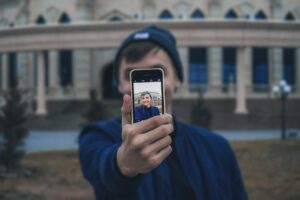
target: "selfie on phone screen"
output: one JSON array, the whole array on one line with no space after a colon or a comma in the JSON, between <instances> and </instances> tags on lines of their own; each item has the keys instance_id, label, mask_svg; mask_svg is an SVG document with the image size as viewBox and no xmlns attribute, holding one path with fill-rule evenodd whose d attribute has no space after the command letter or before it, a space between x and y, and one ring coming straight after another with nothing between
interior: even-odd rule
<instances>
[{"instance_id":1,"label":"selfie on phone screen","mask_svg":"<svg viewBox=\"0 0 300 200\"><path fill-rule=\"evenodd\" d=\"M163 77L163 72L159 69L153 69L151 70L134 70L131 77L132 83L132 93L133 111L132 109L133 122L139 122L164 113Z\"/></svg>"}]
</instances>

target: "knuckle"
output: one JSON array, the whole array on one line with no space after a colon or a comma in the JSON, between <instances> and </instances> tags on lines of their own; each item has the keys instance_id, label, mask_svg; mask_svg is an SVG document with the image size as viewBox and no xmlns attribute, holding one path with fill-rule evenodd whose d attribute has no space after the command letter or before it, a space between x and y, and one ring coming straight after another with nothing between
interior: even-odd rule
<instances>
[{"instance_id":1,"label":"knuckle","mask_svg":"<svg viewBox=\"0 0 300 200\"><path fill-rule=\"evenodd\" d=\"M168 148L167 155L171 154L172 150L172 148L169 144Z\"/></svg>"},{"instance_id":2,"label":"knuckle","mask_svg":"<svg viewBox=\"0 0 300 200\"><path fill-rule=\"evenodd\" d=\"M142 159L148 159L149 157L149 153L145 150L141 151L140 150L140 155Z\"/></svg>"},{"instance_id":3,"label":"knuckle","mask_svg":"<svg viewBox=\"0 0 300 200\"><path fill-rule=\"evenodd\" d=\"M161 126L160 128L161 132L166 133L168 133L169 130L167 126Z\"/></svg>"},{"instance_id":4,"label":"knuckle","mask_svg":"<svg viewBox=\"0 0 300 200\"><path fill-rule=\"evenodd\" d=\"M151 167L155 167L159 164L159 160L155 157L153 157L155 156L151 157L148 159L148 163Z\"/></svg>"},{"instance_id":5,"label":"knuckle","mask_svg":"<svg viewBox=\"0 0 300 200\"><path fill-rule=\"evenodd\" d=\"M123 132L128 135L132 135L133 134L133 130L131 126L129 125L125 125L123 128Z\"/></svg>"},{"instance_id":6,"label":"knuckle","mask_svg":"<svg viewBox=\"0 0 300 200\"><path fill-rule=\"evenodd\" d=\"M169 146L172 142L172 140L170 136L166 136L166 142Z\"/></svg>"},{"instance_id":7,"label":"knuckle","mask_svg":"<svg viewBox=\"0 0 300 200\"><path fill-rule=\"evenodd\" d=\"M136 149L140 149L142 145L141 144L140 139L138 137L134 137L136 138L133 138L131 142L132 146Z\"/></svg>"},{"instance_id":8,"label":"knuckle","mask_svg":"<svg viewBox=\"0 0 300 200\"><path fill-rule=\"evenodd\" d=\"M170 129L170 133L173 132L174 132L174 128L173 124L171 124L169 125Z\"/></svg>"},{"instance_id":9,"label":"knuckle","mask_svg":"<svg viewBox=\"0 0 300 200\"><path fill-rule=\"evenodd\" d=\"M161 119L161 117L159 116L157 116L153 118L153 122L155 126L156 126L160 125Z\"/></svg>"},{"instance_id":10,"label":"knuckle","mask_svg":"<svg viewBox=\"0 0 300 200\"><path fill-rule=\"evenodd\" d=\"M172 115L168 114L167 113L164 117L165 121L171 123L172 123L173 119Z\"/></svg>"}]
</instances>

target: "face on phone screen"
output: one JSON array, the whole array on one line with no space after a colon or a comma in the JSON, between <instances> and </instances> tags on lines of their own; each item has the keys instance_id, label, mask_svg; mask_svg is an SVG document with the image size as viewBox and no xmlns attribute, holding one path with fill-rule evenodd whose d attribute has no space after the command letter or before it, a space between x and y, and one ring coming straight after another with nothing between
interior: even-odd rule
<instances>
[{"instance_id":1,"label":"face on phone screen","mask_svg":"<svg viewBox=\"0 0 300 200\"><path fill-rule=\"evenodd\" d=\"M132 87L132 96L133 108L132 112L133 122L139 122L164 113L164 99L163 76L163 71L160 69L149 69L147 70L136 70L132 71L131 75Z\"/></svg>"}]
</instances>

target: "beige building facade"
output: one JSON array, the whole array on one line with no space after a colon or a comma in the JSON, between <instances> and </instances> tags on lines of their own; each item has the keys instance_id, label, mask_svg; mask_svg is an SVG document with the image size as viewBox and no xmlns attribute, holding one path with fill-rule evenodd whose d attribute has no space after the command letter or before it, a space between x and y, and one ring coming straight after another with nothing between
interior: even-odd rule
<instances>
[{"instance_id":1,"label":"beige building facade","mask_svg":"<svg viewBox=\"0 0 300 200\"><path fill-rule=\"evenodd\" d=\"M89 98L89 91L95 88L100 99L105 99L115 97L109 91L113 90L115 84L112 78L112 71L109 64L113 59L116 48L125 36L138 29L153 24L165 27L171 30L176 36L179 50L184 66L184 82L175 97L179 99L195 98L199 89L207 99L236 99L235 113L247 114L247 99L272 98L272 86L284 79L292 86L291 98L300 99L300 0L268 0L264 1L234 0L205 0L201 1L189 0L130 0L116 1L94 0L89 1L77 0L69 0L65 1L55 0L48 1L44 0L1 0L0 5L0 86L2 93L10 88L14 79L18 79L18 87L25 90L29 101L37 101L36 113L42 115L47 114L47 101L64 100L85 100Z\"/></svg>"}]
</instances>

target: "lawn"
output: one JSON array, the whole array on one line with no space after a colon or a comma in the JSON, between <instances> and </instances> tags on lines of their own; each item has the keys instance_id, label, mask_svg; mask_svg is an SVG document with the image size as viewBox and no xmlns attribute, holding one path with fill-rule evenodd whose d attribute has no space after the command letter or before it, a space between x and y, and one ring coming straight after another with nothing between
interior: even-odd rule
<instances>
[{"instance_id":1,"label":"lawn","mask_svg":"<svg viewBox=\"0 0 300 200\"><path fill-rule=\"evenodd\" d=\"M255 200L300 200L300 139L282 141L278 140L254 141L232 142L232 146L235 151L241 167L245 183L250 199ZM82 177L76 151L55 151L49 152L31 153L26 155L22 162L23 166L32 172L28 177L18 178L12 178L4 180L0 180L0 199L7 200L19 199L26 200L54 200L66 199L70 200L89 199L93 199L93 193L87 182Z\"/></svg>"}]
</instances>

